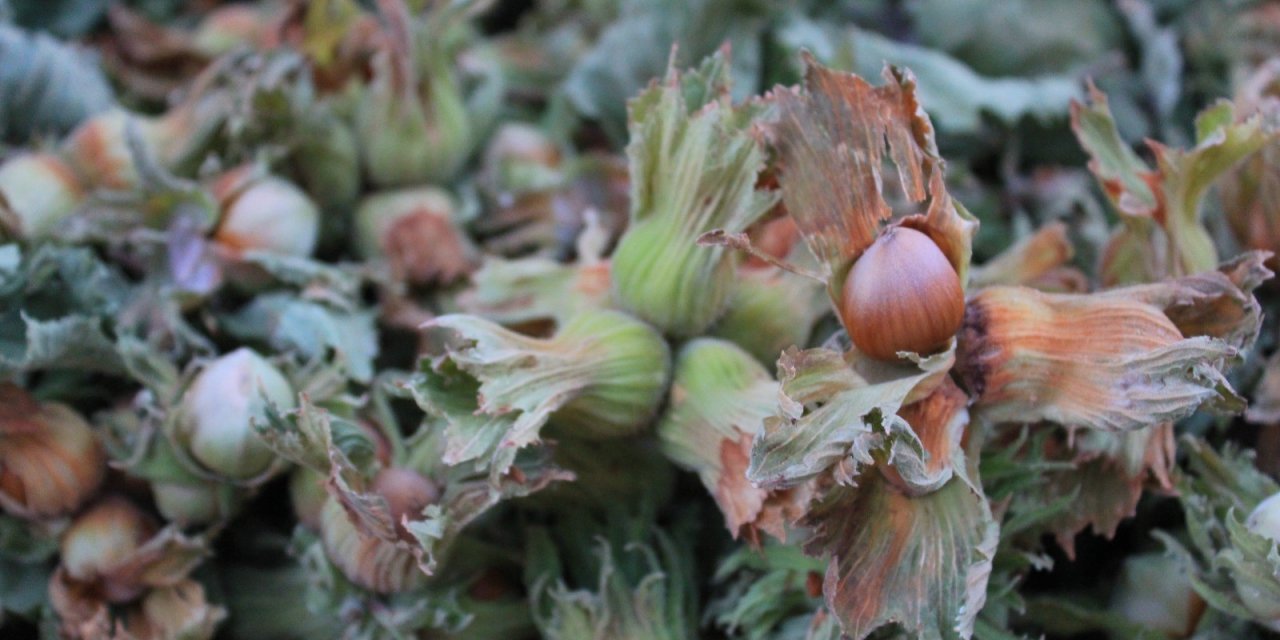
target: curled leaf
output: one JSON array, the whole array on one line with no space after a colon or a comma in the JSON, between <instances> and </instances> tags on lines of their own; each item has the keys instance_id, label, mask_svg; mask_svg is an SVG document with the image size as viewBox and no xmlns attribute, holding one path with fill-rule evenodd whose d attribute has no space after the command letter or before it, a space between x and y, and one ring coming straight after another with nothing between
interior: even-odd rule
<instances>
[{"instance_id":1,"label":"curled leaf","mask_svg":"<svg viewBox=\"0 0 1280 640\"><path fill-rule=\"evenodd\" d=\"M1074 250L1067 235L1067 225L1056 221L1044 226L987 262L973 269L971 276L971 284L976 287L999 285L1032 285L1039 279L1062 267L1072 259Z\"/></svg>"},{"instance_id":2,"label":"curled leaf","mask_svg":"<svg viewBox=\"0 0 1280 640\"><path fill-rule=\"evenodd\" d=\"M1280 135L1280 129L1257 116L1236 122L1234 105L1223 100L1202 112L1196 120L1197 144L1189 150L1173 149L1153 141L1148 143L1156 159L1155 168L1144 163L1121 138L1104 94L1091 86L1089 104L1072 104L1072 125L1077 137L1091 158L1089 165L1120 214L1123 223L1105 248L1100 269L1104 285L1155 281L1165 277L1193 274L1212 269L1218 260L1217 252L1200 216L1204 197L1215 180Z\"/></svg>"}]
</instances>

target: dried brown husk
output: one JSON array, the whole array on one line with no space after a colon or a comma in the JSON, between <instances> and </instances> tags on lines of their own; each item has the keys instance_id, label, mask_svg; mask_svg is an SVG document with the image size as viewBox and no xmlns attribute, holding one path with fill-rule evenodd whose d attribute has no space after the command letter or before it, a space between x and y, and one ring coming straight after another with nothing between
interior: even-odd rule
<instances>
[{"instance_id":1,"label":"dried brown husk","mask_svg":"<svg viewBox=\"0 0 1280 640\"><path fill-rule=\"evenodd\" d=\"M1044 421L1114 431L1136 429L1184 417L1202 406L1230 412L1243 409L1243 404L1221 372L1240 352L1228 342L1208 336L1185 337L1160 306L1141 300L1137 293L1118 290L1102 294L1047 294L1029 288L991 287L971 296L957 351L958 369L969 392L975 397L975 412L992 423Z\"/></svg>"}]
</instances>

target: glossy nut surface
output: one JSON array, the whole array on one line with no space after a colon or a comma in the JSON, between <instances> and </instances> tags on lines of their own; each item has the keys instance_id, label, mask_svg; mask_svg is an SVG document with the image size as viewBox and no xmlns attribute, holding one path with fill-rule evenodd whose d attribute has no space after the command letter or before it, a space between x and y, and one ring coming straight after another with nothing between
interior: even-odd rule
<instances>
[{"instance_id":1,"label":"glossy nut surface","mask_svg":"<svg viewBox=\"0 0 1280 640\"><path fill-rule=\"evenodd\" d=\"M869 357L884 360L896 359L898 352L930 353L943 346L957 331L963 318L964 298L958 275L938 246L924 233L905 227L893 227L884 232L853 265L844 284L840 306L841 319L855 346Z\"/></svg>"}]
</instances>

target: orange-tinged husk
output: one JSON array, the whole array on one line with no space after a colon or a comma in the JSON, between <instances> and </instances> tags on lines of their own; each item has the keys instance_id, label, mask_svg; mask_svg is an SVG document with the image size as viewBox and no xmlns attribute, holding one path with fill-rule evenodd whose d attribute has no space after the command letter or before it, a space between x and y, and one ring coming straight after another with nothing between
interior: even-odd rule
<instances>
[{"instance_id":1,"label":"orange-tinged husk","mask_svg":"<svg viewBox=\"0 0 1280 640\"><path fill-rule=\"evenodd\" d=\"M360 587L378 593L399 593L417 588L425 582L426 576L419 567L418 561L408 548L379 537L362 533L352 521L339 501L331 497L326 503L321 513L320 528L321 537L327 557L347 578Z\"/></svg>"},{"instance_id":2,"label":"orange-tinged husk","mask_svg":"<svg viewBox=\"0 0 1280 640\"><path fill-rule=\"evenodd\" d=\"M23 518L44 519L66 516L76 512L98 489L106 472L106 456L91 427L70 407L55 403L38 403L24 391L12 385L0 385L0 508Z\"/></svg>"},{"instance_id":3,"label":"orange-tinged husk","mask_svg":"<svg viewBox=\"0 0 1280 640\"><path fill-rule=\"evenodd\" d=\"M365 198L356 210L354 246L358 253L365 258L381 257L385 259L394 277L415 284L450 283L468 274L478 266L478 252L460 226L456 205L448 192L433 186L376 193Z\"/></svg>"},{"instance_id":4,"label":"orange-tinged husk","mask_svg":"<svg viewBox=\"0 0 1280 640\"><path fill-rule=\"evenodd\" d=\"M1095 295L1049 294L1022 287L990 287L970 297L959 339L956 367L969 391L976 399L975 409L992 422L1033 422L1039 420L1118 431L1144 427L1185 416L1204 403L1235 410L1238 400L1219 369L1238 352L1224 341L1204 336L1185 338L1159 306L1124 297L1123 289Z\"/></svg>"},{"instance_id":5,"label":"orange-tinged husk","mask_svg":"<svg viewBox=\"0 0 1280 640\"><path fill-rule=\"evenodd\" d=\"M307 194L290 182L279 177L258 173L253 168L241 167L222 175L214 182L211 190L221 209L221 215L214 237L216 243L231 258L238 258L247 251L260 251L299 256L309 256L315 248L319 233L319 209Z\"/></svg>"},{"instance_id":6,"label":"orange-tinged husk","mask_svg":"<svg viewBox=\"0 0 1280 640\"><path fill-rule=\"evenodd\" d=\"M146 116L119 108L99 114L81 123L62 143L61 151L83 179L91 186L112 189L129 189L138 186L139 176L128 140L130 127L135 127L143 148L153 154L162 166L170 166L183 160L185 155L202 142L205 132L197 131L195 105L181 105L158 117Z\"/></svg>"},{"instance_id":7,"label":"orange-tinged husk","mask_svg":"<svg viewBox=\"0 0 1280 640\"><path fill-rule=\"evenodd\" d=\"M969 416L966 409L970 398L947 376L927 397L904 406L897 413L906 421L919 439L926 454L922 470L924 477L940 477L951 472L962 447L962 440ZM899 490L908 495L917 495L921 492L911 483L904 480L900 471L893 464L882 464L877 466L888 481Z\"/></svg>"}]
</instances>

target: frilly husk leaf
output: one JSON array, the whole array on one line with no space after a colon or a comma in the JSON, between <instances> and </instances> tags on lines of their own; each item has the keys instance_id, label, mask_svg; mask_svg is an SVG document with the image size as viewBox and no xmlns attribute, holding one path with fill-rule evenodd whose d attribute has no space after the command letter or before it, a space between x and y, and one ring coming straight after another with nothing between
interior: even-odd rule
<instances>
[{"instance_id":1,"label":"frilly husk leaf","mask_svg":"<svg viewBox=\"0 0 1280 640\"><path fill-rule=\"evenodd\" d=\"M1221 265L1217 269L1175 279L1103 291L1095 295L1105 298L1139 301L1160 308L1185 337L1207 336L1223 341L1244 354L1252 348L1261 328L1262 308L1253 294L1254 290L1274 274L1263 263L1270 257L1268 252L1246 252Z\"/></svg>"},{"instance_id":2,"label":"frilly husk leaf","mask_svg":"<svg viewBox=\"0 0 1280 640\"><path fill-rule=\"evenodd\" d=\"M806 52L804 89L777 88L765 99L772 109L765 134L778 153L782 198L812 253L822 264L830 292L837 293L851 264L877 238L883 225L895 216L892 199L897 196L885 192L886 155L893 163L902 198L914 209L927 200L923 215L910 216L908 224L933 238L965 283L971 254L971 240L978 223L948 195L943 180L943 162L937 152L932 124L917 99L915 78L909 71L887 66L883 74L885 85L874 87L856 75L832 71Z\"/></svg>"},{"instance_id":3,"label":"frilly husk leaf","mask_svg":"<svg viewBox=\"0 0 1280 640\"><path fill-rule=\"evenodd\" d=\"M385 543L366 545L372 548L385 546L412 558L424 574L432 575L445 552L467 524L503 500L536 492L557 481L571 480L573 475L551 465L543 458L525 456L495 479L463 467L434 464L443 454L447 437L439 425L423 427L430 430L410 443L401 464L418 464L414 469L443 488L441 498L418 514L406 515L401 522L394 522L386 499L371 490L371 482L377 470L372 461L357 466L348 454L358 442L343 447L342 429L335 430L335 423L328 412L315 406L303 395L299 408L287 417L273 411L268 413L268 424L258 429L271 448L284 458L325 474L327 478L325 490L341 506L357 535Z\"/></svg>"},{"instance_id":4,"label":"frilly husk leaf","mask_svg":"<svg viewBox=\"0 0 1280 640\"><path fill-rule=\"evenodd\" d=\"M726 526L735 538L743 535L758 543L760 530L780 539L785 539L786 525L802 515L813 489L806 485L774 491L753 486L748 480L747 472L752 441L775 406L779 386L752 356L731 343L703 337L685 344L677 358L667 411L656 428L665 454L683 468L696 472L724 515Z\"/></svg>"},{"instance_id":5,"label":"frilly husk leaf","mask_svg":"<svg viewBox=\"0 0 1280 640\"><path fill-rule=\"evenodd\" d=\"M269 293L255 297L253 301L235 313L224 318L224 326L230 334L244 341L262 340L278 351L295 353L306 359L320 361L332 358L348 377L355 382L368 383L374 375L373 361L378 351L377 338L373 312L347 309L282 293Z\"/></svg>"},{"instance_id":6,"label":"frilly husk leaf","mask_svg":"<svg viewBox=\"0 0 1280 640\"><path fill-rule=\"evenodd\" d=\"M168 637L164 635L133 635L137 632L148 632L150 621L140 626L137 619L122 628L109 620L108 611L109 604L99 586L99 579L143 589L144 594L158 590L181 588L192 583L187 576L211 553L205 536L187 536L175 525L169 525L156 533L140 546L111 566L102 568L102 573L89 582L76 581L62 566L55 572L49 583L50 601L61 622L61 628L69 636L75 638L136 638L140 640ZM216 611L209 611L210 616L219 617Z\"/></svg>"},{"instance_id":7,"label":"frilly husk leaf","mask_svg":"<svg viewBox=\"0 0 1280 640\"><path fill-rule=\"evenodd\" d=\"M648 326L617 311L592 311L578 316L551 339L528 338L475 316L445 315L426 325L430 347L409 387L420 407L429 413L447 421L444 463L453 465L473 461L476 468L488 470L495 479L508 470L520 449L539 441L542 428L553 417L572 434L590 437L611 437L632 434L645 426L656 410L670 369L667 344Z\"/></svg>"},{"instance_id":8,"label":"frilly husk leaf","mask_svg":"<svg viewBox=\"0 0 1280 640\"><path fill-rule=\"evenodd\" d=\"M765 488L788 488L833 470L837 482L852 483L865 467L881 460L891 461L906 483L922 493L941 487L952 476L950 461L938 467L936 459L931 463L924 442L898 411L905 405L926 397L942 384L954 358L951 350L926 359L896 363L884 363L861 360L852 352L843 353L826 347L808 350L788 349L779 360L779 405L775 415L767 418L752 450L748 479Z\"/></svg>"},{"instance_id":9,"label":"frilly husk leaf","mask_svg":"<svg viewBox=\"0 0 1280 640\"><path fill-rule=\"evenodd\" d=\"M958 466L956 474L940 490L913 498L900 492L881 475L867 474L857 487L834 487L806 517L802 524L812 528L813 535L805 544L806 552L815 555L830 554L822 589L829 609L840 621L845 635L856 640L863 639L882 626L896 623L915 638L969 638L973 633L976 616L985 603L987 582L999 537L998 526L979 487Z\"/></svg>"},{"instance_id":10,"label":"frilly husk leaf","mask_svg":"<svg viewBox=\"0 0 1280 640\"><path fill-rule=\"evenodd\" d=\"M680 73L672 66L665 77L628 103L630 141L627 148L631 175L631 223L613 254L613 291L620 305L671 335L692 336L701 333L725 310L733 282L737 256L720 247L698 246L699 236L716 228L739 233L772 207L776 198L771 192L755 190L758 174L765 168L765 149L749 130L752 106L736 107L730 103L728 50L723 50L705 60L695 71Z\"/></svg>"},{"instance_id":11,"label":"frilly husk leaf","mask_svg":"<svg viewBox=\"0 0 1280 640\"><path fill-rule=\"evenodd\" d=\"M1171 494L1174 490L1173 473L1176 462L1174 432L1171 422L1119 433L1091 430L1072 434L1068 442L1047 447L1047 459L1067 461L1072 468L1048 471L1045 475L1045 483L1036 489L1047 503L1072 495L1067 509L1043 524L1070 559L1075 557L1074 536L1087 528L1106 538L1113 537L1122 521L1135 515L1139 500L1147 489Z\"/></svg>"},{"instance_id":12,"label":"frilly husk leaf","mask_svg":"<svg viewBox=\"0 0 1280 640\"><path fill-rule=\"evenodd\" d=\"M1031 422L1043 420L1064 425L1116 431L1136 429L1182 418L1201 407L1228 412L1242 411L1243 403L1221 371L1240 354L1231 344L1209 335L1185 338L1162 310L1123 289L1097 294L1046 294L1028 288L993 287L977 292L969 301L957 351L958 368L969 392L976 397L974 412L988 422Z\"/></svg>"},{"instance_id":13,"label":"frilly husk leaf","mask_svg":"<svg viewBox=\"0 0 1280 640\"><path fill-rule=\"evenodd\" d=\"M459 295L456 301L462 312L481 316L507 326L518 326L528 323L551 320L561 325L584 310L610 307L610 266L608 262L564 264L547 258L534 257L511 260L489 257L472 276L473 287Z\"/></svg>"}]
</instances>

